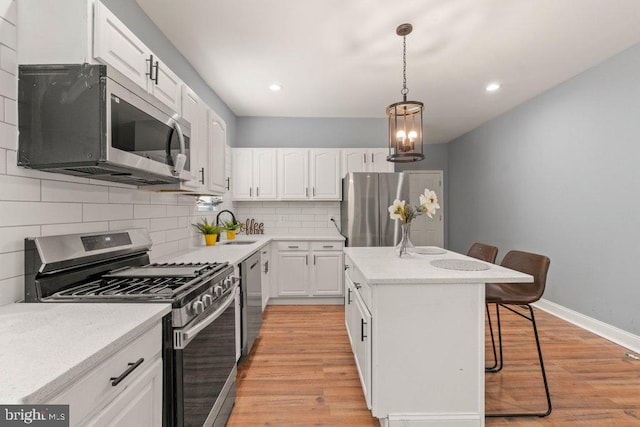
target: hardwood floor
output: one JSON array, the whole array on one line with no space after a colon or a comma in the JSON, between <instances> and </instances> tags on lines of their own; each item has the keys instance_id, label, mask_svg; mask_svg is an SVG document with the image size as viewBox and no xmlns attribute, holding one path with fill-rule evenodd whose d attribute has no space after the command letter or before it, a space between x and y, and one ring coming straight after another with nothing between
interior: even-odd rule
<instances>
[{"instance_id":1,"label":"hardwood floor","mask_svg":"<svg viewBox=\"0 0 640 427\"><path fill-rule=\"evenodd\" d=\"M268 306L261 333L251 354L240 366L238 376L238 396L228 426L379 426L366 408L357 372L344 327L343 306ZM548 418L486 419L486 426L640 426L640 363L625 356L625 349L537 309L536 315L553 404L553 413ZM530 323L502 309L505 367L500 374L486 374L486 412L542 410L545 404L543 387ZM493 359L487 348L487 363Z\"/></svg>"}]
</instances>

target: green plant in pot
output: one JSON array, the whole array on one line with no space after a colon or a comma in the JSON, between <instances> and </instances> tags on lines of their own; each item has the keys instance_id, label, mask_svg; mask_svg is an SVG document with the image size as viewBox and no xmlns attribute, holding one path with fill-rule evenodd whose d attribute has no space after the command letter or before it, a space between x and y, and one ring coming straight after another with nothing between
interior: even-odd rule
<instances>
[{"instance_id":1,"label":"green plant in pot","mask_svg":"<svg viewBox=\"0 0 640 427\"><path fill-rule=\"evenodd\" d=\"M241 225L239 223L232 221L230 221L225 223L224 228L226 231L227 236L227 240L231 240L235 239L237 229L239 229Z\"/></svg>"},{"instance_id":2,"label":"green plant in pot","mask_svg":"<svg viewBox=\"0 0 640 427\"><path fill-rule=\"evenodd\" d=\"M204 235L206 245L209 246L215 245L218 235L223 229L219 227L214 224L208 222L208 221L205 217L203 220L193 225Z\"/></svg>"}]
</instances>

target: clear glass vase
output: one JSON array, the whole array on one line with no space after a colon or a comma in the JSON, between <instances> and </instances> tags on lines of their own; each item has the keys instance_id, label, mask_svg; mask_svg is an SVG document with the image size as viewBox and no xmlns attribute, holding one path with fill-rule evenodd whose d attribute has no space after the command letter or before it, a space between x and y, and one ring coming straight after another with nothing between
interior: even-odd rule
<instances>
[{"instance_id":1,"label":"clear glass vase","mask_svg":"<svg viewBox=\"0 0 640 427\"><path fill-rule=\"evenodd\" d=\"M415 252L415 248L410 239L410 235L411 223L401 224L401 229L402 233L401 238L399 243L395 249L396 255L399 257L410 257Z\"/></svg>"}]
</instances>

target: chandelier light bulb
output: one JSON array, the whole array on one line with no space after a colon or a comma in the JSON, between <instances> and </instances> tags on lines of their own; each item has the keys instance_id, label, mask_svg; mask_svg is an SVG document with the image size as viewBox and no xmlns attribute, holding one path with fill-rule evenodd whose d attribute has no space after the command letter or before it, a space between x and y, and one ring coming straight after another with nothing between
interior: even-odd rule
<instances>
[{"instance_id":1,"label":"chandelier light bulb","mask_svg":"<svg viewBox=\"0 0 640 427\"><path fill-rule=\"evenodd\" d=\"M409 140L413 142L417 137L418 136L416 131L414 130L413 130L408 133Z\"/></svg>"}]
</instances>

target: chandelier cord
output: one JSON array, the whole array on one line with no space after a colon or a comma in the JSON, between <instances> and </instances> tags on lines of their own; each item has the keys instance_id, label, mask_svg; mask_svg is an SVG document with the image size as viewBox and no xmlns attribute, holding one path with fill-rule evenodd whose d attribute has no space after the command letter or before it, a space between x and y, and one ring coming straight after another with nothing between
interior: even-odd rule
<instances>
[{"instance_id":1,"label":"chandelier cord","mask_svg":"<svg viewBox=\"0 0 640 427\"><path fill-rule=\"evenodd\" d=\"M403 36L403 90L402 88L401 93L403 95L405 102L409 89L408 91L406 80L406 36Z\"/></svg>"}]
</instances>

